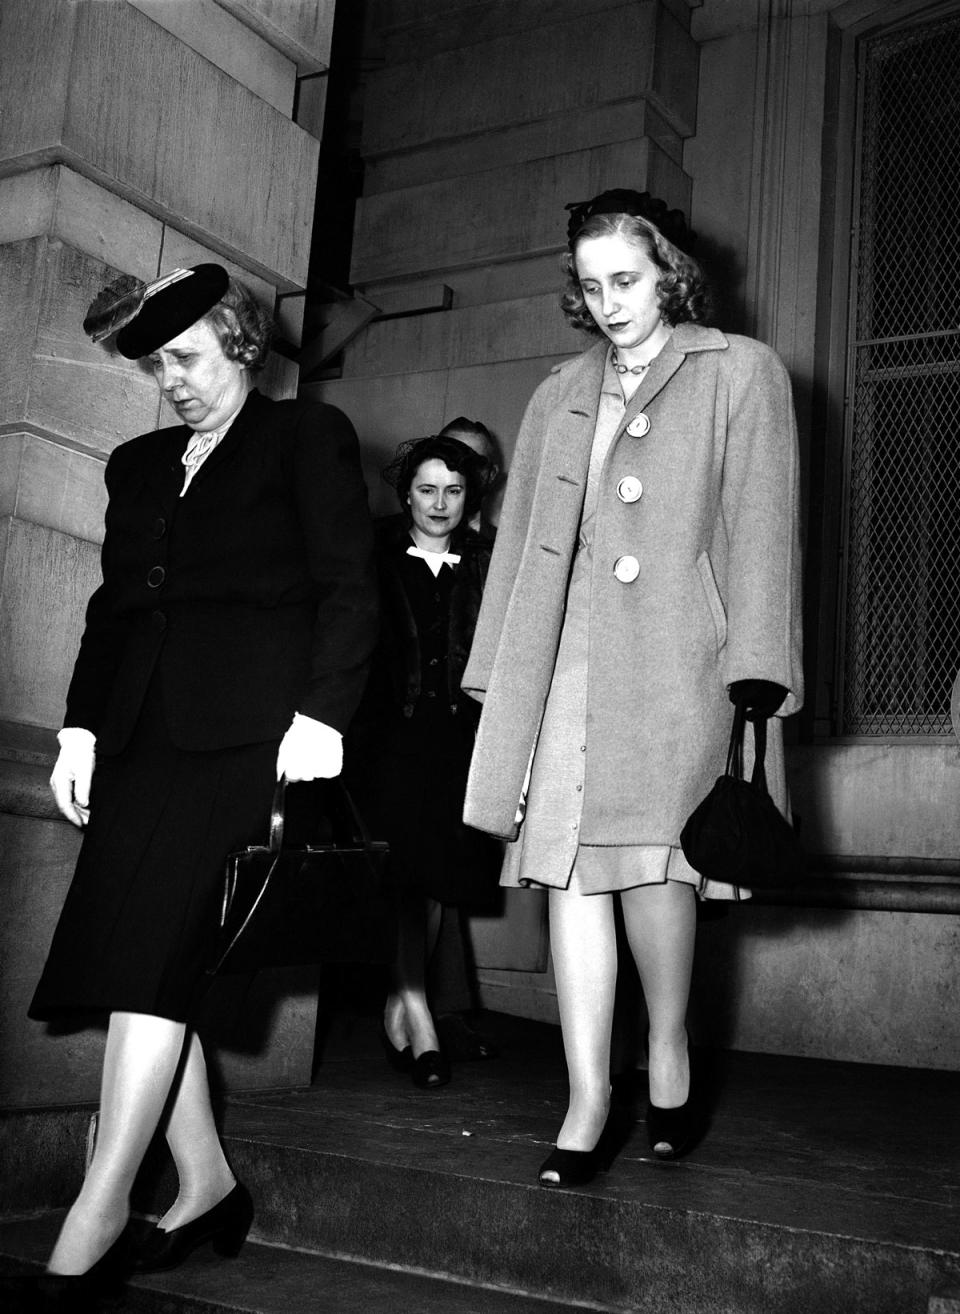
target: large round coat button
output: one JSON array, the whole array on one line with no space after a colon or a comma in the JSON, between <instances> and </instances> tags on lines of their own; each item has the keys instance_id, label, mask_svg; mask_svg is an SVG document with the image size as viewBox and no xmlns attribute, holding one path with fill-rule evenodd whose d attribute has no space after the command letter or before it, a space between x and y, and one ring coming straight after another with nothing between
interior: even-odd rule
<instances>
[{"instance_id":1,"label":"large round coat button","mask_svg":"<svg viewBox=\"0 0 960 1314\"><path fill-rule=\"evenodd\" d=\"M163 583L165 579L165 569L161 566L155 566L148 571L147 580L148 586L152 588L159 588Z\"/></svg>"},{"instance_id":2,"label":"large round coat button","mask_svg":"<svg viewBox=\"0 0 960 1314\"><path fill-rule=\"evenodd\" d=\"M166 532L166 522L164 518L160 517L154 522L153 535L156 539L162 538Z\"/></svg>"},{"instance_id":3,"label":"large round coat button","mask_svg":"<svg viewBox=\"0 0 960 1314\"><path fill-rule=\"evenodd\" d=\"M165 613L160 610L154 610L151 615L151 622L154 629L158 631L166 630L167 620Z\"/></svg>"},{"instance_id":4,"label":"large round coat button","mask_svg":"<svg viewBox=\"0 0 960 1314\"><path fill-rule=\"evenodd\" d=\"M622 583L631 583L636 580L640 572L639 560L632 556L627 555L619 557L613 566L613 572L616 578Z\"/></svg>"},{"instance_id":5,"label":"large round coat button","mask_svg":"<svg viewBox=\"0 0 960 1314\"><path fill-rule=\"evenodd\" d=\"M634 476L626 476L620 480L617 486L617 495L622 502L628 504L638 501L642 494L643 488L641 480Z\"/></svg>"},{"instance_id":6,"label":"large round coat button","mask_svg":"<svg viewBox=\"0 0 960 1314\"><path fill-rule=\"evenodd\" d=\"M631 437L638 438L644 437L649 431L651 427L651 423L649 417L644 413L639 413L627 426L627 432Z\"/></svg>"}]
</instances>

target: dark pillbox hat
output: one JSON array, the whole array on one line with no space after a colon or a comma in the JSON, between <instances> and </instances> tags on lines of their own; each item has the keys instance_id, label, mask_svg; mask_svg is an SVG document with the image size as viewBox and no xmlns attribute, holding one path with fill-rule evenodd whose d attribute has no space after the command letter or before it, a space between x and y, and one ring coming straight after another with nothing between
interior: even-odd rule
<instances>
[{"instance_id":1,"label":"dark pillbox hat","mask_svg":"<svg viewBox=\"0 0 960 1314\"><path fill-rule=\"evenodd\" d=\"M156 350L189 328L218 303L228 287L229 275L223 267L214 263L204 263L193 266L188 275L170 283L151 295L147 295L135 317L116 334L116 346L121 355L129 359L137 359Z\"/></svg>"}]
</instances>

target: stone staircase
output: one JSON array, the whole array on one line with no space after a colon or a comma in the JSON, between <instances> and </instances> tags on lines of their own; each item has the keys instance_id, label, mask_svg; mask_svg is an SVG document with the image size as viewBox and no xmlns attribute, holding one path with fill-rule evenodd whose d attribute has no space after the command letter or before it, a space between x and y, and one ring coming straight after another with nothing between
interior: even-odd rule
<instances>
[{"instance_id":1,"label":"stone staircase","mask_svg":"<svg viewBox=\"0 0 960 1314\"><path fill-rule=\"evenodd\" d=\"M566 1092L557 1029L499 1016L486 1021L504 1047L494 1063L458 1065L450 1087L423 1093L388 1068L379 1050L373 1016L340 1017L311 1089L234 1096L224 1112L225 1135L233 1165L253 1194L258 1211L250 1242L234 1262L200 1251L177 1272L141 1278L114 1309L186 1313L239 1310L283 1314L365 1311L518 1314L576 1308L668 1314L960 1314L960 1075L745 1054L713 1055L708 1075L713 1109L709 1135L685 1161L665 1164L650 1160L641 1120L611 1170L588 1187L561 1191L539 1188L535 1175L560 1122ZM0 1271L25 1272L42 1262L81 1172L89 1109L6 1113L1 1122ZM157 1212L172 1186L159 1160L143 1173L137 1205L146 1213Z\"/></svg>"}]
</instances>

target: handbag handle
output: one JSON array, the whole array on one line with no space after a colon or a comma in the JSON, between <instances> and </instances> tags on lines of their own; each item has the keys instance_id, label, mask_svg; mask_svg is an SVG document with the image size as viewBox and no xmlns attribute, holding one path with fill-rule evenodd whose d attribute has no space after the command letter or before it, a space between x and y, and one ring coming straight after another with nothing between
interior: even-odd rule
<instances>
[{"instance_id":1,"label":"handbag handle","mask_svg":"<svg viewBox=\"0 0 960 1314\"><path fill-rule=\"evenodd\" d=\"M346 787L338 778L325 778L320 781L323 787L327 815L331 821L335 845L341 846L369 848L374 842ZM279 853L283 848L285 823L285 798L288 781L284 775L276 783L272 801L268 846L271 852Z\"/></svg>"},{"instance_id":2,"label":"handbag handle","mask_svg":"<svg viewBox=\"0 0 960 1314\"><path fill-rule=\"evenodd\" d=\"M736 704L728 750L725 773L738 780L744 780L743 754L746 723L746 706L741 702ZM761 718L752 722L754 737L754 764L750 782L763 792L768 793L765 773L766 733L766 718Z\"/></svg>"}]
</instances>

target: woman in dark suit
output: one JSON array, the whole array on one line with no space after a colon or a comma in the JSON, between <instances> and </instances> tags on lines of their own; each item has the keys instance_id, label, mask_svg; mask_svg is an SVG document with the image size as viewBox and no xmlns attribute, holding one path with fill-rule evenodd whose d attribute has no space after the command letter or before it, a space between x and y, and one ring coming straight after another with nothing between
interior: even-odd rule
<instances>
[{"instance_id":1,"label":"woman in dark suit","mask_svg":"<svg viewBox=\"0 0 960 1314\"><path fill-rule=\"evenodd\" d=\"M63 814L86 831L76 871L30 1011L39 1020L77 1010L109 1013L96 1150L80 1195L69 1212L49 1264L58 1298L72 1292L83 1309L103 1266L96 1267L125 1228L133 1179L162 1114L180 1182L179 1195L139 1251L139 1269L170 1268L208 1239L224 1254L239 1250L253 1215L249 1196L227 1165L214 1123L201 1044L189 1021L218 920L217 891L226 852L263 839L274 782L338 775L342 736L362 690L377 623L372 539L355 435L347 418L332 407L294 401L272 402L252 388L251 375L266 359L269 323L244 288L209 263L132 292L134 316L116 334L121 355L145 360L182 424L137 437L116 449L106 467L108 502L102 557L103 583L90 600L51 784ZM99 297L85 326L98 340L118 328L112 305L101 313Z\"/></svg>"},{"instance_id":2,"label":"woman in dark suit","mask_svg":"<svg viewBox=\"0 0 960 1314\"><path fill-rule=\"evenodd\" d=\"M384 477L396 487L403 514L377 522L377 555L381 602L381 633L367 690L348 739L347 778L370 827L389 841L391 869L399 894L399 933L393 987L386 1001L381 1039L389 1062L423 1088L440 1087L450 1080L450 1067L441 1049L426 993L425 970L436 941L441 907L481 903L496 895L497 845L461 822L464 790L478 715L476 705L461 692L460 684L469 651L490 556L490 544L466 524L479 508L490 472L488 464L456 439L438 436L403 445Z\"/></svg>"}]
</instances>

